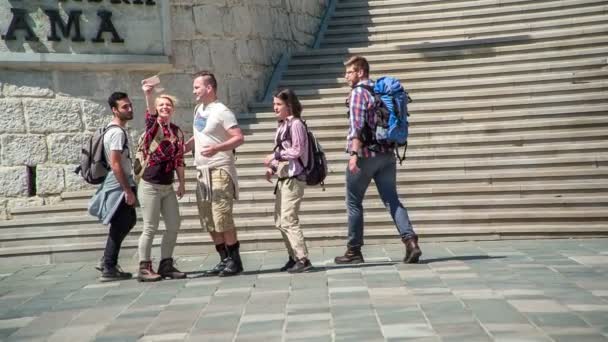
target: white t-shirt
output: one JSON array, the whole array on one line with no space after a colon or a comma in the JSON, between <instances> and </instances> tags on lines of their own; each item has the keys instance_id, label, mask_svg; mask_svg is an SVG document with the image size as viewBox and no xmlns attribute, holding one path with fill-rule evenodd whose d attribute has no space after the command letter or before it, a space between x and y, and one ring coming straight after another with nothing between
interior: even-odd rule
<instances>
[{"instance_id":1,"label":"white t-shirt","mask_svg":"<svg viewBox=\"0 0 608 342\"><path fill-rule=\"evenodd\" d=\"M225 142L232 137L227 130L239 126L235 114L223 104L221 102L215 101L206 106L200 105L195 114L193 122L193 129L195 141L195 166L214 168L220 168L234 166L234 155L232 151L222 151L217 153L211 157L205 157L201 155L202 148L209 145L213 145Z\"/></svg>"},{"instance_id":2,"label":"white t-shirt","mask_svg":"<svg viewBox=\"0 0 608 342\"><path fill-rule=\"evenodd\" d=\"M109 163L110 159L110 151L122 151L121 158L121 165L125 175L129 176L132 175L132 164L129 153L128 139L127 138L124 131L119 127L112 127L105 133L104 138L104 151L106 155L106 159ZM125 140L127 140L127 144L125 149Z\"/></svg>"}]
</instances>

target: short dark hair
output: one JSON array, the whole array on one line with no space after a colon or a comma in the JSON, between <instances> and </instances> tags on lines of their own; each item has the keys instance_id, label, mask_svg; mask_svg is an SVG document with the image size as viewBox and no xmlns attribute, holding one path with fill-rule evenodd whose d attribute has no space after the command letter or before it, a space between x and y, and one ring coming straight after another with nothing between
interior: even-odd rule
<instances>
[{"instance_id":1,"label":"short dark hair","mask_svg":"<svg viewBox=\"0 0 608 342\"><path fill-rule=\"evenodd\" d=\"M126 98L128 98L128 96L126 93L122 92L114 92L109 96L108 101L110 108L117 108L117 101L122 100Z\"/></svg>"},{"instance_id":2,"label":"short dark hair","mask_svg":"<svg viewBox=\"0 0 608 342\"><path fill-rule=\"evenodd\" d=\"M301 117L302 110L302 106L299 100L294 91L288 88L280 88L282 89L277 89L273 95L275 97L286 103L291 112L294 117L299 118Z\"/></svg>"},{"instance_id":3,"label":"short dark hair","mask_svg":"<svg viewBox=\"0 0 608 342\"><path fill-rule=\"evenodd\" d=\"M217 81L214 75L214 74L209 71L203 70L205 71L200 71L194 74L194 78L202 77L204 78L203 82L207 85L211 85L212 88L216 91L217 91Z\"/></svg>"},{"instance_id":4,"label":"short dark hair","mask_svg":"<svg viewBox=\"0 0 608 342\"><path fill-rule=\"evenodd\" d=\"M360 56L353 56L348 59L344 64L348 67L350 66L354 66L355 71L363 70L364 74L364 76L368 77L370 69L368 61L364 57Z\"/></svg>"}]
</instances>

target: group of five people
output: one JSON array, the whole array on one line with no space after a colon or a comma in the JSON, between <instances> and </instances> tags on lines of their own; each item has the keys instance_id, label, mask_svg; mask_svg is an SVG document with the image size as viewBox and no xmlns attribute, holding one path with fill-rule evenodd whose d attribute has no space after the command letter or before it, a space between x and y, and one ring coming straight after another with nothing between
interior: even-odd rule
<instances>
[{"instance_id":1,"label":"group of five people","mask_svg":"<svg viewBox=\"0 0 608 342\"><path fill-rule=\"evenodd\" d=\"M131 146L125 128L128 121L133 119L133 107L127 94L118 92L112 94L108 101L114 116L104 137L104 148L111 170L92 201L104 201L105 207L112 208L112 215L107 221L110 227L103 258L99 266L101 282L132 278L131 274L122 270L117 263L120 247L124 239L136 223L135 207L138 201L142 208L143 230L139 239L138 254L140 263L137 278L141 281L156 281L165 278L185 278L186 274L175 267L173 254L181 222L178 201L185 193L184 155L193 152L196 169L195 193L201 227L209 233L219 257L219 264L204 273L209 276L230 276L238 274L244 270L239 250L240 246L233 215L234 201L238 199L239 187L234 150L244 142L244 136L234 113L217 99L217 78L207 71L194 74L193 91L197 104L194 110L193 135L186 141L180 128L171 122L177 101L171 96L164 94L153 96L154 85L143 82L142 87L146 100L145 129L139 148L145 159L145 168L138 183L133 175L130 153ZM337 264L360 263L364 261L361 251L363 244L363 199L370 182L374 180L383 203L388 208L406 249L405 263L416 263L422 254L407 211L399 199L396 186L396 159L391 147L374 152L362 144L360 137L365 122L371 120L374 96L359 84L374 85L369 78L369 64L365 58L357 56L346 61L346 80L352 88L349 98L349 128L346 151L350 156L346 172L346 204L348 215L348 239L346 253L335 258ZM264 158L265 176L268 181L277 176L274 221L283 238L289 259L280 270L297 273L309 271L312 267L299 219L300 206L304 195L309 143L307 129L302 119L302 106L295 93L289 89L280 89L274 93L273 107L278 123L274 141L275 149ZM152 264L151 251L154 237L159 226L161 213L166 227L161 240L161 259L156 272ZM175 174L179 185L175 191Z\"/></svg>"}]
</instances>

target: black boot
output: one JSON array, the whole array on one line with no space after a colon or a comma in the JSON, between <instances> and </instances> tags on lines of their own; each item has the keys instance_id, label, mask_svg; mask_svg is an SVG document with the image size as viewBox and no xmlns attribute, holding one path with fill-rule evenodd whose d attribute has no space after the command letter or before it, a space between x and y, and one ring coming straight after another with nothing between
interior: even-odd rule
<instances>
[{"instance_id":1,"label":"black boot","mask_svg":"<svg viewBox=\"0 0 608 342\"><path fill-rule=\"evenodd\" d=\"M226 245L224 243L216 245L215 246L216 250L218 253L220 257L220 261L215 267L208 271L204 272L204 276L214 276L219 275L221 271L225 268L226 264L225 260L228 258L228 253L226 249Z\"/></svg>"},{"instance_id":2,"label":"black boot","mask_svg":"<svg viewBox=\"0 0 608 342\"><path fill-rule=\"evenodd\" d=\"M361 247L348 247L344 255L336 257L334 260L336 264L354 264L363 263L364 259L361 252Z\"/></svg>"},{"instance_id":3,"label":"black boot","mask_svg":"<svg viewBox=\"0 0 608 342\"><path fill-rule=\"evenodd\" d=\"M173 258L167 258L162 260L161 259L158 269L158 273L161 277L165 278L178 279L183 279L187 277L186 273L180 271L175 267Z\"/></svg>"},{"instance_id":4,"label":"black boot","mask_svg":"<svg viewBox=\"0 0 608 342\"><path fill-rule=\"evenodd\" d=\"M306 272L312 269L312 265L310 261L306 258L305 258L298 260L294 265L294 266L289 269L288 268L288 273L301 273Z\"/></svg>"},{"instance_id":5,"label":"black boot","mask_svg":"<svg viewBox=\"0 0 608 342\"><path fill-rule=\"evenodd\" d=\"M296 263L295 259L293 257L289 256L289 258L285 265L281 268L280 269L281 272L284 272L288 270L293 267Z\"/></svg>"},{"instance_id":6,"label":"black boot","mask_svg":"<svg viewBox=\"0 0 608 342\"><path fill-rule=\"evenodd\" d=\"M239 252L240 244L238 241L233 245L227 246L228 254L228 258L225 259L226 265L219 275L220 277L233 276L238 274L243 271L242 261Z\"/></svg>"},{"instance_id":7,"label":"black boot","mask_svg":"<svg viewBox=\"0 0 608 342\"><path fill-rule=\"evenodd\" d=\"M418 244L418 238L419 237L415 236L414 237L407 239L402 239L402 240L405 245L406 249L406 253L405 257L403 261L405 263L416 263L420 260L419 259L422 254L421 250Z\"/></svg>"}]
</instances>

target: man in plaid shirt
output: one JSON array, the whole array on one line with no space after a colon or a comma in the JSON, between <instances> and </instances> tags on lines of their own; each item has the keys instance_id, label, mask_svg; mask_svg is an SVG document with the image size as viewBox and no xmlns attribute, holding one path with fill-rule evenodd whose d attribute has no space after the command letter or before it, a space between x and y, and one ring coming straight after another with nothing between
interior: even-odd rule
<instances>
[{"instance_id":1,"label":"man in plaid shirt","mask_svg":"<svg viewBox=\"0 0 608 342\"><path fill-rule=\"evenodd\" d=\"M372 179L374 180L383 203L387 206L399 232L402 240L406 247L405 263L417 263L422 253L418 245L418 238L413 229L407 210L402 204L399 199L396 187L396 160L393 147L379 144L362 144L370 139L361 139L365 135L370 135L369 129L376 127L376 119L374 114L375 100L373 95L367 88L373 88L374 82L369 79L369 65L366 59L362 57L356 56L345 62L346 68L345 76L346 80L353 89L347 102L349 110L349 130L347 138L347 152L350 156L346 173L346 200L348 216L348 238L347 249L344 255L335 258L336 264L364 263L361 251L363 244L363 208L362 204L365 193Z\"/></svg>"}]
</instances>

